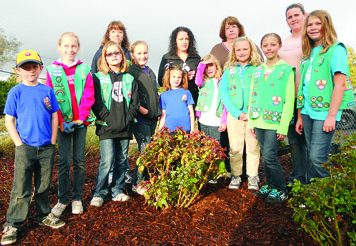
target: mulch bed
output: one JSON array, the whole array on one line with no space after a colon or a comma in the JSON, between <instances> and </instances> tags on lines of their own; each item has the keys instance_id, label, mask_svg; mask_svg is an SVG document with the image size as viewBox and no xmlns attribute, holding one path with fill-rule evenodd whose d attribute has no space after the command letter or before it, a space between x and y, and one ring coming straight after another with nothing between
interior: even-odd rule
<instances>
[{"instance_id":1,"label":"mulch bed","mask_svg":"<svg viewBox=\"0 0 356 246\"><path fill-rule=\"evenodd\" d=\"M153 207L146 205L143 197L135 194L131 190L131 186L127 184L127 193L133 198L126 202L106 202L101 209L89 206L92 190L95 185L98 162L98 157L88 157L87 162L86 177L84 191L84 200L85 212L81 215L72 215L69 207L62 217L67 225L57 230L54 230L38 226L34 221L34 203L31 204L29 218L24 225L23 232L18 241L20 245L157 245L314 245L313 241L292 221L292 210L285 204L267 204L260 198L255 197L247 188L246 180L239 190L231 190L227 188L230 180L220 180L217 185L208 184L203 190L202 194L198 201L187 209L175 209L157 210ZM1 181L0 198L0 224L4 223L12 183L13 163L12 158L0 158L0 177ZM57 202L57 172L55 167L53 174L53 182L50 199L52 206ZM291 166L289 157L286 155L279 158L288 175ZM260 179L264 176L260 167Z\"/></svg>"}]
</instances>

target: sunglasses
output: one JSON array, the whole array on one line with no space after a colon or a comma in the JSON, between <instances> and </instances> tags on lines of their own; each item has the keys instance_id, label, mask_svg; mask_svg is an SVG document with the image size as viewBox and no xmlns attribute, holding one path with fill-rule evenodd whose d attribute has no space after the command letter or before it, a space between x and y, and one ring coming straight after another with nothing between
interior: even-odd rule
<instances>
[{"instance_id":1,"label":"sunglasses","mask_svg":"<svg viewBox=\"0 0 356 246\"><path fill-rule=\"evenodd\" d=\"M121 52L120 51L116 51L111 53L106 53L105 56L107 57L120 56L121 54Z\"/></svg>"}]
</instances>

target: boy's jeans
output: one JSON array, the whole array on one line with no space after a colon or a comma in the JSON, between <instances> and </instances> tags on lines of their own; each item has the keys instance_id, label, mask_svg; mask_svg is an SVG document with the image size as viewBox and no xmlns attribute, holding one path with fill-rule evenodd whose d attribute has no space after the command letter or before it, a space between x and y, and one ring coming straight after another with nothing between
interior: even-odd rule
<instances>
[{"instance_id":1,"label":"boy's jeans","mask_svg":"<svg viewBox=\"0 0 356 246\"><path fill-rule=\"evenodd\" d=\"M14 179L6 218L7 222L5 226L10 225L16 227L20 227L25 220L28 214L32 191L32 179L34 175L35 199L37 217L41 218L47 215L51 210L49 198L49 191L51 180L52 169L54 161L54 155L55 145L51 144L43 147L34 147L24 144L15 148Z\"/></svg>"},{"instance_id":2,"label":"boy's jeans","mask_svg":"<svg viewBox=\"0 0 356 246\"><path fill-rule=\"evenodd\" d=\"M277 158L279 149L279 142L277 139L277 135L276 130L269 130L265 129L255 128L256 135L259 142L262 153L262 158L264 166L264 170L267 181L267 184L277 189L281 190L285 190L286 187L285 182L284 172Z\"/></svg>"},{"instance_id":3,"label":"boy's jeans","mask_svg":"<svg viewBox=\"0 0 356 246\"><path fill-rule=\"evenodd\" d=\"M313 120L307 115L302 114L302 119L304 128L304 132L306 140L308 152L308 161L309 167L306 171L307 182L310 182L310 179L316 177L321 178L329 176L329 172L321 165L326 162L330 151L330 147L333 136L335 131L327 133L323 131L323 127L324 121L320 120Z\"/></svg>"},{"instance_id":4,"label":"boy's jeans","mask_svg":"<svg viewBox=\"0 0 356 246\"><path fill-rule=\"evenodd\" d=\"M142 152L144 148L151 140L152 135L156 132L155 131L157 125L157 121L144 121L142 122L136 122L134 125L133 131L135 138L137 142L138 149L141 153ZM142 181L144 180L144 172L142 173L138 172L138 168L136 164L135 170L135 174L134 177L133 184L138 184Z\"/></svg>"},{"instance_id":5,"label":"boy's jeans","mask_svg":"<svg viewBox=\"0 0 356 246\"><path fill-rule=\"evenodd\" d=\"M87 127L83 127L81 128L77 128L74 132L69 134L58 131L58 147L59 153L58 176L58 199L60 203L64 204L68 204L70 201L71 192L70 165L73 158L74 171L73 184L73 190L72 199L82 201L84 180L85 176L85 147Z\"/></svg>"},{"instance_id":6,"label":"boy's jeans","mask_svg":"<svg viewBox=\"0 0 356 246\"><path fill-rule=\"evenodd\" d=\"M125 139L113 138L115 139L106 139L100 141L100 160L95 191L93 196L96 197L106 198L109 193L108 178L111 166L114 165L113 172L113 177L111 185L110 184L111 189L112 197L114 197L118 194L124 192L125 180L125 173L128 160L128 156L129 140Z\"/></svg>"}]
</instances>

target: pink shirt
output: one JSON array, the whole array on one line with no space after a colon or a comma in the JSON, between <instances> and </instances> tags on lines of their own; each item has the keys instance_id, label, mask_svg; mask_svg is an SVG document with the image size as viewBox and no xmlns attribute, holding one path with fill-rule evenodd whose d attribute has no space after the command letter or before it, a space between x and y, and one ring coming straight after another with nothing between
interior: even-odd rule
<instances>
[{"instance_id":1,"label":"pink shirt","mask_svg":"<svg viewBox=\"0 0 356 246\"><path fill-rule=\"evenodd\" d=\"M94 95L94 86L93 79L91 73L88 74L79 107L78 106L77 100L75 92L74 81L74 77L75 71L77 66L82 63L80 60L76 60L74 63L69 66L65 65L59 60L52 62L56 65L62 66L67 78L70 94L72 104L72 108L73 120L80 120L85 122L90 113L91 107L94 103L95 100ZM53 86L51 78L48 72L47 73L46 84L52 88ZM58 111L59 123L63 123L63 118L60 111Z\"/></svg>"}]
</instances>

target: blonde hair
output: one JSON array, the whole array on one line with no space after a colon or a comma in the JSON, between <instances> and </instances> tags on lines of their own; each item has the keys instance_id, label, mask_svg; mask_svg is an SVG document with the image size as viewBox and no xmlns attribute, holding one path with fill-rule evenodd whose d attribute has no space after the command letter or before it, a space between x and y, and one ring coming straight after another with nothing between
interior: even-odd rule
<instances>
[{"instance_id":1,"label":"blonde hair","mask_svg":"<svg viewBox=\"0 0 356 246\"><path fill-rule=\"evenodd\" d=\"M221 67L219 62L215 56L211 54L208 55L202 58L202 61L206 62L209 61L215 65L216 67L216 71L213 78L220 79L222 72ZM205 69L203 76L203 79L204 81L210 78L208 76Z\"/></svg>"},{"instance_id":2,"label":"blonde hair","mask_svg":"<svg viewBox=\"0 0 356 246\"><path fill-rule=\"evenodd\" d=\"M122 56L122 60L120 64L119 71L122 72L127 72L128 70L128 64L124 53L120 45L112 41L108 41L104 46L100 57L98 61L98 71L102 72L104 75L108 74L108 73L110 70L109 66L106 60L106 52L109 47L113 46L117 47Z\"/></svg>"},{"instance_id":3,"label":"blonde hair","mask_svg":"<svg viewBox=\"0 0 356 246\"><path fill-rule=\"evenodd\" d=\"M183 69L181 65L172 64L168 63L167 65L166 63L166 69L162 80L163 82L163 86L165 90L170 90L171 88L170 81L170 77L171 71L181 71L182 75L182 80L180 84L180 87L184 89L187 89L188 87L188 76L186 72Z\"/></svg>"},{"instance_id":4,"label":"blonde hair","mask_svg":"<svg viewBox=\"0 0 356 246\"><path fill-rule=\"evenodd\" d=\"M139 45L145 45L147 48L147 52L148 50L148 44L144 41L141 40L137 41L132 44L131 44L130 48L131 58L131 62L133 63L137 63L134 58L134 54L133 56L136 47Z\"/></svg>"},{"instance_id":5,"label":"blonde hair","mask_svg":"<svg viewBox=\"0 0 356 246\"><path fill-rule=\"evenodd\" d=\"M62 42L64 37L67 36L68 36L72 37L76 39L78 44L78 47L80 47L80 43L79 38L74 32L65 32L61 34L59 39L58 41L58 45L60 46Z\"/></svg>"},{"instance_id":6,"label":"blonde hair","mask_svg":"<svg viewBox=\"0 0 356 246\"><path fill-rule=\"evenodd\" d=\"M315 17L321 20L321 43L323 48L321 52L322 53L326 53L330 46L332 46L337 40L337 35L330 15L327 11L323 10L315 10L308 15L305 21L304 26L302 37L302 42L303 58L305 59L309 57L313 48L315 45L314 41L310 39L308 35L307 34L307 30L308 22L311 17Z\"/></svg>"},{"instance_id":7,"label":"blonde hair","mask_svg":"<svg viewBox=\"0 0 356 246\"><path fill-rule=\"evenodd\" d=\"M239 62L236 56L235 50L237 43L243 41L247 41L249 44L251 52L250 55L248 62L250 64L254 66L257 66L261 64L261 57L258 51L257 50L256 46L252 41L251 39L245 36L241 37L240 37L235 40L232 46L229 54L229 58L224 67L225 68L236 66L238 63Z\"/></svg>"}]
</instances>

